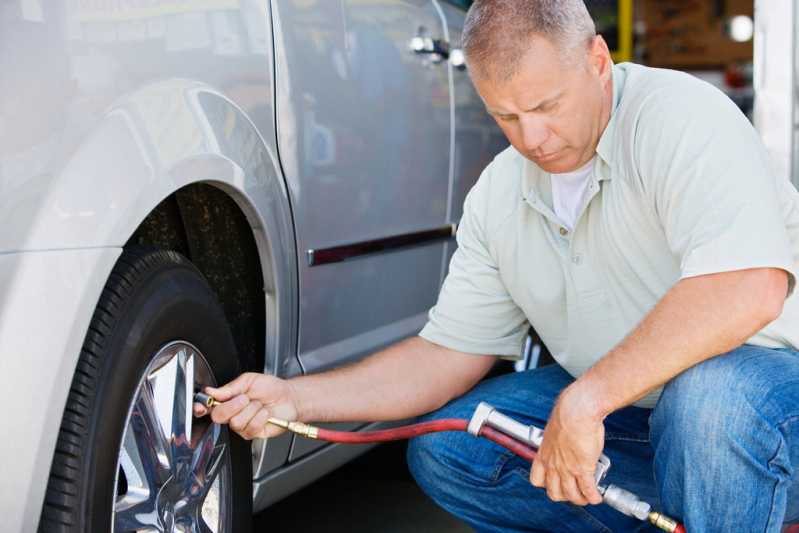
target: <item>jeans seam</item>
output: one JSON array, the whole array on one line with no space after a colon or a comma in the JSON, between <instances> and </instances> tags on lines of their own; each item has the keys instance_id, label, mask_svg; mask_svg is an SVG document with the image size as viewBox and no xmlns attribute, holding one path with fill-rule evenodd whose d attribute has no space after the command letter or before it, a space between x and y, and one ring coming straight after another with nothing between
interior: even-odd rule
<instances>
[{"instance_id":1,"label":"jeans seam","mask_svg":"<svg viewBox=\"0 0 799 533\"><path fill-rule=\"evenodd\" d=\"M768 519L764 528L764 532L768 532L771 528L773 524L772 520L775 514L776 502L776 493L780 482L778 479L774 484L772 491L772 495L770 509ZM773 462L782 450L785 442L781 439L778 447L771 459L767 463L770 469Z\"/></svg>"},{"instance_id":2,"label":"jeans seam","mask_svg":"<svg viewBox=\"0 0 799 533\"><path fill-rule=\"evenodd\" d=\"M633 436L614 434L606 434L605 440L618 441L636 442L641 443L646 443L651 442L649 438L645 436Z\"/></svg>"},{"instance_id":3,"label":"jeans seam","mask_svg":"<svg viewBox=\"0 0 799 533\"><path fill-rule=\"evenodd\" d=\"M495 467L490 479L492 483L496 483L500 476L502 470L510 459L513 457L514 453L509 451L501 454L498 458L496 462Z\"/></svg>"},{"instance_id":4,"label":"jeans seam","mask_svg":"<svg viewBox=\"0 0 799 533\"><path fill-rule=\"evenodd\" d=\"M770 509L768 521L767 520L765 531L768 531L772 525L772 521L775 514L776 502L776 493L780 483L778 479L774 484L772 491L771 507ZM779 433L784 434L783 427L790 423L799 420L799 415L795 415L787 418L775 426L781 432ZM768 462L769 469L771 469L772 464L776 458L784 448L785 443L784 439L780 439L780 442L774 454ZM779 524L780 526L784 525L784 519L783 523Z\"/></svg>"}]
</instances>

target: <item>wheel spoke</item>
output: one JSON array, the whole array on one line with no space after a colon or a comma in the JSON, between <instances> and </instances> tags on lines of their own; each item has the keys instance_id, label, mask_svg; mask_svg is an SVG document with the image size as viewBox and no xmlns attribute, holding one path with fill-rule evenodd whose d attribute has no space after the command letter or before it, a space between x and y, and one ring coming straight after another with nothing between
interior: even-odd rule
<instances>
[{"instance_id":1,"label":"wheel spoke","mask_svg":"<svg viewBox=\"0 0 799 533\"><path fill-rule=\"evenodd\" d=\"M192 412L192 397L194 382L194 355L185 349L178 352L175 358L176 362L175 369L170 441L173 460L177 463L185 463L191 460L191 441L193 417Z\"/></svg>"},{"instance_id":2,"label":"wheel spoke","mask_svg":"<svg viewBox=\"0 0 799 533\"><path fill-rule=\"evenodd\" d=\"M157 513L155 508L154 499L149 500L124 508L115 507L113 527L114 533L121 533L134 531L155 532L159 531Z\"/></svg>"},{"instance_id":3,"label":"wheel spoke","mask_svg":"<svg viewBox=\"0 0 799 533\"><path fill-rule=\"evenodd\" d=\"M205 480L206 491L210 488L220 471L222 465L226 456L227 448L225 444L220 444L215 447L210 461L209 462L205 472L206 482Z\"/></svg>"},{"instance_id":4,"label":"wheel spoke","mask_svg":"<svg viewBox=\"0 0 799 533\"><path fill-rule=\"evenodd\" d=\"M222 430L220 426L216 424L212 424L198 441L192 462L192 470L197 478L204 485L210 485L218 472L220 460L226 451L226 445L219 443L220 437Z\"/></svg>"},{"instance_id":5,"label":"wheel spoke","mask_svg":"<svg viewBox=\"0 0 799 533\"><path fill-rule=\"evenodd\" d=\"M152 390L149 384L145 381L139 392L138 398L132 412L126 437L123 446L123 454L120 461L129 459L128 465L121 463L129 480L129 486L138 487L152 491L157 490L165 480L170 468L165 437L157 414Z\"/></svg>"}]
</instances>

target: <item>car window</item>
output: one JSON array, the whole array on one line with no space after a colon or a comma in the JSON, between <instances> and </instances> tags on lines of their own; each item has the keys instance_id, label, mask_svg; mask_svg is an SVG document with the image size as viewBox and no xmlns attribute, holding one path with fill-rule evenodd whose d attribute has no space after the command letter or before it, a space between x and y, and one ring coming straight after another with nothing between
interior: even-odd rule
<instances>
[{"instance_id":1,"label":"car window","mask_svg":"<svg viewBox=\"0 0 799 533\"><path fill-rule=\"evenodd\" d=\"M470 7L474 0L446 0L447 2L463 9L466 10Z\"/></svg>"}]
</instances>

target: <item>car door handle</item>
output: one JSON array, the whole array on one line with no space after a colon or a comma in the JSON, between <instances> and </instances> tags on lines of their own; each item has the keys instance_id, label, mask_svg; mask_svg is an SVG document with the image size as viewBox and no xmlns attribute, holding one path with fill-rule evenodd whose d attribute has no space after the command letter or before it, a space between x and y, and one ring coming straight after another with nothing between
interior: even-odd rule
<instances>
[{"instance_id":1,"label":"car door handle","mask_svg":"<svg viewBox=\"0 0 799 533\"><path fill-rule=\"evenodd\" d=\"M411 39L409 43L410 50L415 54L429 56L432 62L438 63L449 58L450 54L449 47L449 43L441 39L434 39L429 37L417 36Z\"/></svg>"},{"instance_id":2,"label":"car door handle","mask_svg":"<svg viewBox=\"0 0 799 533\"><path fill-rule=\"evenodd\" d=\"M449 61L453 67L459 70L464 70L467 68L466 64L465 55L462 49L458 48L453 48L450 52L449 57Z\"/></svg>"}]
</instances>

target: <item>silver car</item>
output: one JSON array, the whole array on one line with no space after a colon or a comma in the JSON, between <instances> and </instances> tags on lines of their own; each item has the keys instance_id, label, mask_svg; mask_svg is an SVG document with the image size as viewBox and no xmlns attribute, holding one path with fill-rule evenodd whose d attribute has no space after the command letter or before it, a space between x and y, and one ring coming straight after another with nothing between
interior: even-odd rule
<instances>
[{"instance_id":1,"label":"silver car","mask_svg":"<svg viewBox=\"0 0 799 533\"><path fill-rule=\"evenodd\" d=\"M253 513L360 454L364 447L328 446L284 435L267 441L243 442L224 427L191 416L192 395L199 387L226 382L244 371L260 371L285 378L340 366L417 332L435 300L454 247L453 233L466 192L505 142L473 91L458 46L467 2L436 0L10 0L0 3L0 374L4 383L4 435L0 442L0 511L3 532L246 531ZM360 429L360 424L335 424L339 428Z\"/></svg>"}]
</instances>

